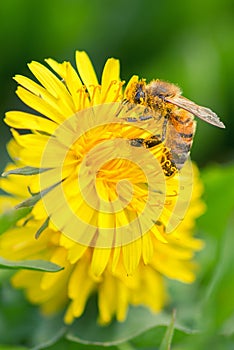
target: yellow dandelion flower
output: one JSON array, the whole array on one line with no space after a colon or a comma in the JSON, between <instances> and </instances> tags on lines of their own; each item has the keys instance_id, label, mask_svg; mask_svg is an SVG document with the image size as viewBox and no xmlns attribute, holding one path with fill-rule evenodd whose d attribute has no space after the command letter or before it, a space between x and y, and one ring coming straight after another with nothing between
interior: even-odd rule
<instances>
[{"instance_id":1,"label":"yellow dandelion flower","mask_svg":"<svg viewBox=\"0 0 234 350\"><path fill-rule=\"evenodd\" d=\"M23 76L14 77L18 84L17 94L24 103L35 110L37 114L15 111L6 113L5 122L11 127L14 140L10 142L9 151L17 167L11 165L6 170L7 177L1 180L1 188L11 194L19 206L32 206L30 214L14 228L2 235L0 252L5 258L24 259L45 259L64 266L64 270L52 275L44 272L20 271L13 278L14 286L25 289L30 301L40 305L46 313L56 312L60 308L66 307L64 321L69 324L77 317L82 315L89 297L95 292L98 297L99 321L105 325L115 317L121 322L125 319L129 305L144 305L157 312L161 310L167 301L167 295L164 285L163 276L190 283L194 280L196 267L192 259L195 251L201 249L202 242L193 238L192 233L195 220L205 209L200 198L202 191L197 172L189 161L179 173L170 160L170 153L163 142L157 142L153 148L133 147L131 140L157 134L159 126L146 116L147 112L143 106L130 106L123 102L126 97L120 77L119 61L114 59L107 60L99 83L92 65L85 52L76 52L77 72L69 62L58 63L48 58L47 63L54 72L37 62L28 65L39 84ZM125 92L138 78L133 76L126 87ZM131 122L144 116L140 122ZM21 134L21 129L29 131Z\"/></svg>"}]
</instances>

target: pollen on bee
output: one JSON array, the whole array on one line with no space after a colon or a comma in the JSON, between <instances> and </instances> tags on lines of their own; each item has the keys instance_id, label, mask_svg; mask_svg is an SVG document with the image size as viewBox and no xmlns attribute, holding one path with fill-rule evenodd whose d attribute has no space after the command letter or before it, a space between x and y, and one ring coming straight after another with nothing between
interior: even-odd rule
<instances>
[{"instance_id":1,"label":"pollen on bee","mask_svg":"<svg viewBox=\"0 0 234 350\"><path fill-rule=\"evenodd\" d=\"M145 79L142 79L142 80L134 82L130 85L126 91L126 99L131 103L144 104L145 98L144 100L145 94L144 95L146 83Z\"/></svg>"}]
</instances>

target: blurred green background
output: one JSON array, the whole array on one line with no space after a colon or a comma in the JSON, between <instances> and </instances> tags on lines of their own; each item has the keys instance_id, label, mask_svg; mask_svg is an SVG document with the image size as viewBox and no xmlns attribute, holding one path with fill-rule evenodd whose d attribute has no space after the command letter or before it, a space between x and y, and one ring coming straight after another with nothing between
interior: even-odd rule
<instances>
[{"instance_id":1,"label":"blurred green background","mask_svg":"<svg viewBox=\"0 0 234 350\"><path fill-rule=\"evenodd\" d=\"M8 110L25 108L15 95L16 84L11 78L16 74L31 75L26 66L32 59L42 62L44 58L51 57L59 61L66 60L74 61L74 50L87 50L95 66L99 77L105 61L109 57L120 58L122 68L121 78L127 80L133 73L148 79L159 78L176 83L183 89L185 96L202 105L211 107L222 119L226 125L226 130L220 130L199 120L192 156L201 166L213 162L226 162L233 158L234 130L233 80L234 76L234 0L202 0L192 1L176 0L156 1L150 0L119 1L97 0L90 1L82 0L42 0L38 1L22 0L13 0L0 2L0 37L1 43L0 88L0 112L2 119ZM1 169L7 161L5 145L10 136L8 128L1 123Z\"/></svg>"}]
</instances>

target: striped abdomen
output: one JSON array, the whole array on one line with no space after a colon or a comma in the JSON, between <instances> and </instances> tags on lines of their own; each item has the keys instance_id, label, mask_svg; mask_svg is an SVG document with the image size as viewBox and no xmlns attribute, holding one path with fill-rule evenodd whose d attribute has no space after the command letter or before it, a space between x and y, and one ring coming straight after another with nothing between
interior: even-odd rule
<instances>
[{"instance_id":1,"label":"striped abdomen","mask_svg":"<svg viewBox=\"0 0 234 350\"><path fill-rule=\"evenodd\" d=\"M188 158L190 153L191 148L196 127L196 123L194 120L193 115L184 110L178 110L170 115L167 122L166 131L166 146L170 149L172 160L175 164L178 169L181 169Z\"/></svg>"}]
</instances>

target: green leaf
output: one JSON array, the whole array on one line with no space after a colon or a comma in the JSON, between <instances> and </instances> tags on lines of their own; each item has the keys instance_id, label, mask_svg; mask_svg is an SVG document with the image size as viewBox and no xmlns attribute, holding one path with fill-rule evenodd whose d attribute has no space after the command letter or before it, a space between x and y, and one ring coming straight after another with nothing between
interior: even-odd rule
<instances>
[{"instance_id":1,"label":"green leaf","mask_svg":"<svg viewBox=\"0 0 234 350\"><path fill-rule=\"evenodd\" d=\"M13 261L7 260L1 257L0 258L0 268L9 269L25 269L42 271L47 272L57 272L63 269L63 267L59 266L58 265L48 261L40 260L29 260Z\"/></svg>"},{"instance_id":2,"label":"green leaf","mask_svg":"<svg viewBox=\"0 0 234 350\"><path fill-rule=\"evenodd\" d=\"M42 349L55 350L100 350L118 350L122 349L118 347L108 347L98 346L87 344L89 345L80 344L78 345L77 343L69 341L63 338L62 338L57 341L57 342L50 345L49 344L49 343L42 344L42 345L43 347L40 346L36 348L36 350ZM35 347L34 349L30 348L30 350L35 350ZM133 348L134 350L137 348ZM46 347L43 346L44 344Z\"/></svg>"},{"instance_id":3,"label":"green leaf","mask_svg":"<svg viewBox=\"0 0 234 350\"><path fill-rule=\"evenodd\" d=\"M132 343L135 348L144 349L159 349L161 342L164 337L167 330L166 326L157 326L153 328L144 333L137 337L131 340L131 345ZM181 330L174 328L173 343L173 347L177 344L181 344L182 340L183 342L187 339L193 337L196 332L187 332Z\"/></svg>"},{"instance_id":4,"label":"green leaf","mask_svg":"<svg viewBox=\"0 0 234 350\"><path fill-rule=\"evenodd\" d=\"M14 226L18 221L30 213L31 209L32 208L22 208L18 209L12 209L8 211L7 211L0 215L0 234L4 233L6 231L10 228Z\"/></svg>"},{"instance_id":5,"label":"green leaf","mask_svg":"<svg viewBox=\"0 0 234 350\"><path fill-rule=\"evenodd\" d=\"M128 341L151 328L157 325L168 324L168 318L165 314L155 315L151 314L148 310L140 307L138 308L133 308L129 313L128 317L126 321L122 323L115 321L109 325L105 327L99 326L96 322L96 318L89 317L87 312L82 318L76 320L69 330L66 336L68 340L74 341L79 343L100 345L109 346L127 342Z\"/></svg>"},{"instance_id":6,"label":"green leaf","mask_svg":"<svg viewBox=\"0 0 234 350\"><path fill-rule=\"evenodd\" d=\"M36 315L34 315L38 312L36 307L32 307L25 299L22 292L18 290L14 289L6 281L1 287L0 310L0 344L15 346L24 344L24 346L28 346L26 339L31 333L35 323Z\"/></svg>"},{"instance_id":7,"label":"green leaf","mask_svg":"<svg viewBox=\"0 0 234 350\"><path fill-rule=\"evenodd\" d=\"M54 344L63 337L68 327L64 324L63 319L63 315L61 312L57 314L49 317L43 317L41 314L41 317L38 317L36 326L34 328L30 336L30 350L35 350L44 349L49 347Z\"/></svg>"},{"instance_id":8,"label":"green leaf","mask_svg":"<svg viewBox=\"0 0 234 350\"><path fill-rule=\"evenodd\" d=\"M45 317L40 311L38 307L30 305L30 304L25 298L22 291L14 289L7 284L4 284L1 289L0 308L0 343L14 346L22 344L32 350L32 348L37 349L44 349L59 340L66 329L63 320L63 315L61 312L49 317Z\"/></svg>"},{"instance_id":9,"label":"green leaf","mask_svg":"<svg viewBox=\"0 0 234 350\"><path fill-rule=\"evenodd\" d=\"M167 326L170 322L170 316L165 313L153 314L147 309L142 307L131 307L129 310L128 316L125 322L119 323L121 322L114 321L109 325L105 327L99 326L96 321L97 317L93 311L96 306L90 303L87 307L85 313L81 318L77 319L69 329L66 338L71 341L86 344L100 345L107 346L112 346L127 342L151 329L158 326ZM180 329L187 334L193 331L177 323L174 328Z\"/></svg>"}]
</instances>

